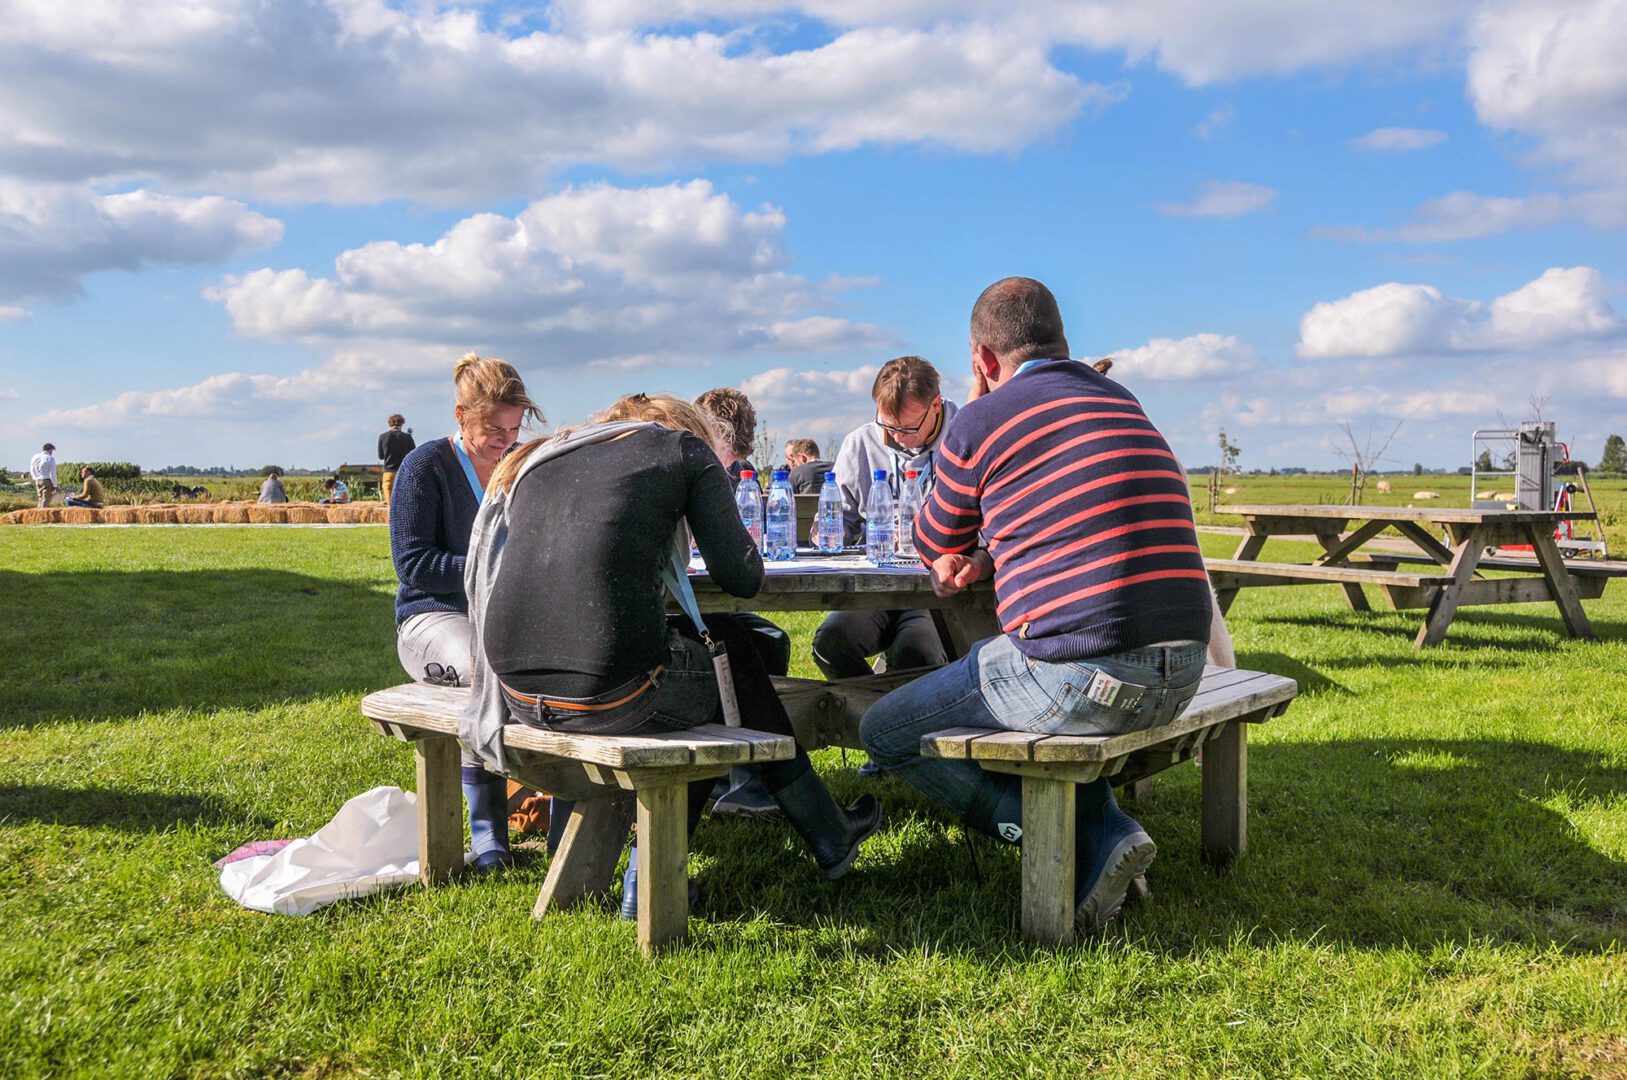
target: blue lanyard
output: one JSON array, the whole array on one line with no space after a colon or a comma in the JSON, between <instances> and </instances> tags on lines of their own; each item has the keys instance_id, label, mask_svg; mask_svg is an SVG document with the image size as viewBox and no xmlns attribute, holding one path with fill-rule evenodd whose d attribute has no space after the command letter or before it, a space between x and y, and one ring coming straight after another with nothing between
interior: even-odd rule
<instances>
[{"instance_id":1,"label":"blue lanyard","mask_svg":"<svg viewBox=\"0 0 1627 1080\"><path fill-rule=\"evenodd\" d=\"M452 441L458 458L468 482L478 502L483 502L484 496L484 489L479 480L470 458L464 448L460 432Z\"/></svg>"}]
</instances>

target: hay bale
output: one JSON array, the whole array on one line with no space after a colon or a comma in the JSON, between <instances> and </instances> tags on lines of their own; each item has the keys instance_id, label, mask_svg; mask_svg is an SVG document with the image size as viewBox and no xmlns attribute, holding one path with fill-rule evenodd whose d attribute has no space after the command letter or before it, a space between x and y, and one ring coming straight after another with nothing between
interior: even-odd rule
<instances>
[{"instance_id":1,"label":"hay bale","mask_svg":"<svg viewBox=\"0 0 1627 1080\"><path fill-rule=\"evenodd\" d=\"M287 508L285 504L261 504L257 503L249 505L246 509L248 522L256 524L284 524L288 522Z\"/></svg>"},{"instance_id":2,"label":"hay bale","mask_svg":"<svg viewBox=\"0 0 1627 1080\"><path fill-rule=\"evenodd\" d=\"M22 516L22 523L31 525L42 524L49 524L59 520L60 509L55 508L34 508L23 510L19 512Z\"/></svg>"},{"instance_id":3,"label":"hay bale","mask_svg":"<svg viewBox=\"0 0 1627 1080\"><path fill-rule=\"evenodd\" d=\"M121 524L125 525L134 524L138 521L136 508L132 506L108 506L102 510L102 522L108 524Z\"/></svg>"},{"instance_id":4,"label":"hay bale","mask_svg":"<svg viewBox=\"0 0 1627 1080\"><path fill-rule=\"evenodd\" d=\"M365 509L362 505L350 504L329 506L327 518L330 523L341 524L358 524L363 522L365 518Z\"/></svg>"},{"instance_id":5,"label":"hay bale","mask_svg":"<svg viewBox=\"0 0 1627 1080\"><path fill-rule=\"evenodd\" d=\"M328 519L327 512L328 507L306 503L291 503L286 506L287 522L291 524L311 524L326 523Z\"/></svg>"},{"instance_id":6,"label":"hay bale","mask_svg":"<svg viewBox=\"0 0 1627 1080\"><path fill-rule=\"evenodd\" d=\"M1385 480L1379 480L1377 483L1377 491L1380 493L1387 494L1391 493L1392 489L1390 483Z\"/></svg>"},{"instance_id":7,"label":"hay bale","mask_svg":"<svg viewBox=\"0 0 1627 1080\"><path fill-rule=\"evenodd\" d=\"M389 508L388 504L380 502L365 504L363 522L371 524L389 524Z\"/></svg>"},{"instance_id":8,"label":"hay bale","mask_svg":"<svg viewBox=\"0 0 1627 1080\"><path fill-rule=\"evenodd\" d=\"M0 524L25 524L23 514L27 512L23 510L16 510L0 515Z\"/></svg>"},{"instance_id":9,"label":"hay bale","mask_svg":"<svg viewBox=\"0 0 1627 1080\"><path fill-rule=\"evenodd\" d=\"M213 522L213 507L207 503L202 505L190 505L177 507L175 512L178 521L183 524L208 524Z\"/></svg>"},{"instance_id":10,"label":"hay bale","mask_svg":"<svg viewBox=\"0 0 1627 1080\"><path fill-rule=\"evenodd\" d=\"M217 505L214 509L212 519L214 523L229 524L247 524L250 520L247 510L247 504L235 502L230 502Z\"/></svg>"},{"instance_id":11,"label":"hay bale","mask_svg":"<svg viewBox=\"0 0 1627 1080\"><path fill-rule=\"evenodd\" d=\"M74 507L66 507L61 510L61 523L80 525L96 524L98 520L98 511L92 508Z\"/></svg>"},{"instance_id":12,"label":"hay bale","mask_svg":"<svg viewBox=\"0 0 1627 1080\"><path fill-rule=\"evenodd\" d=\"M1417 491L1412 497L1416 500L1430 500L1440 498L1439 493L1431 491Z\"/></svg>"},{"instance_id":13,"label":"hay bale","mask_svg":"<svg viewBox=\"0 0 1627 1080\"><path fill-rule=\"evenodd\" d=\"M156 504L141 507L136 510L136 516L138 524L178 524L177 512L175 506L164 504Z\"/></svg>"}]
</instances>

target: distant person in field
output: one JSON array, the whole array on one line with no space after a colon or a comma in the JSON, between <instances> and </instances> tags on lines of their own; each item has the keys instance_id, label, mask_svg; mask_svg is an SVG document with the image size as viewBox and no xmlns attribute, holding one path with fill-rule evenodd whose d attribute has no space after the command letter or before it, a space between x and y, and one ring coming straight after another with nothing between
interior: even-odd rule
<instances>
[{"instance_id":1,"label":"distant person in field","mask_svg":"<svg viewBox=\"0 0 1627 1080\"><path fill-rule=\"evenodd\" d=\"M386 504L390 503L396 476L406 456L417 447L411 432L404 429L405 419L401 414L392 414L387 421L387 430L378 437L378 457L381 463L381 498Z\"/></svg>"},{"instance_id":2,"label":"distant person in field","mask_svg":"<svg viewBox=\"0 0 1627 1080\"><path fill-rule=\"evenodd\" d=\"M833 463L819 458L819 447L813 439L793 439L786 443L786 461L790 471L790 480L795 494L818 494L823 484L824 473L834 469Z\"/></svg>"},{"instance_id":3,"label":"distant person in field","mask_svg":"<svg viewBox=\"0 0 1627 1080\"><path fill-rule=\"evenodd\" d=\"M81 468L82 491L77 495L67 495L64 501L65 506L95 509L102 509L105 503L105 494L101 483L89 466Z\"/></svg>"},{"instance_id":4,"label":"distant person in field","mask_svg":"<svg viewBox=\"0 0 1627 1080\"><path fill-rule=\"evenodd\" d=\"M747 395L734 387L719 387L701 394L694 403L712 422L716 433L711 445L728 474L732 489L738 491L745 470L757 471L748 458L756 442L757 414ZM776 817L781 812L765 786L751 770L737 768L716 784L713 814L745 818ZM787 676L791 653L791 638L781 627L757 613L739 613L725 617L749 633L742 636L753 646L769 675ZM761 484L759 473L750 483Z\"/></svg>"},{"instance_id":5,"label":"distant person in field","mask_svg":"<svg viewBox=\"0 0 1627 1080\"><path fill-rule=\"evenodd\" d=\"M44 443L41 452L36 453L30 460L30 474L35 486L37 499L37 508L45 508L51 505L58 493L57 482L57 463L54 456L55 446L50 443Z\"/></svg>"},{"instance_id":6,"label":"distant person in field","mask_svg":"<svg viewBox=\"0 0 1627 1080\"><path fill-rule=\"evenodd\" d=\"M284 503L288 502L287 494L278 472L274 470L267 475L260 488L258 498L258 503Z\"/></svg>"},{"instance_id":7,"label":"distant person in field","mask_svg":"<svg viewBox=\"0 0 1627 1080\"><path fill-rule=\"evenodd\" d=\"M324 487L328 493L327 497L318 501L322 504L347 504L351 502L351 497L348 485L342 480L336 477L331 477L324 480Z\"/></svg>"},{"instance_id":8,"label":"distant person in field","mask_svg":"<svg viewBox=\"0 0 1627 1080\"><path fill-rule=\"evenodd\" d=\"M1188 485L1167 442L1130 391L1070 356L1062 318L1051 290L1031 278L1004 278L983 290L970 314L973 391L942 443L936 488L915 522L915 546L930 566L934 591L945 597L992 577L1001 633L974 645L966 655L880 698L861 718L861 737L873 760L939 803L971 828L1015 845L1023 834L1022 783L1017 776L984 770L972 761L930 758L920 752L923 735L953 727L1083 736L1110 735L1166 726L1188 706L1202 678L1213 601L1196 534ZM1098 929L1118 912L1134 879L1152 863L1157 848L1145 829L1117 806L1107 776L1074 785L1075 920L1083 929Z\"/></svg>"},{"instance_id":9,"label":"distant person in field","mask_svg":"<svg viewBox=\"0 0 1627 1080\"><path fill-rule=\"evenodd\" d=\"M454 367L456 434L415 447L403 460L393 488L389 526L392 557L400 584L395 603L399 660L407 674L418 682L469 686L472 639L464 581L465 562L476 517L497 464L516 443L527 416L541 423L543 416L514 367L505 361L468 353ZM468 805L476 870L483 872L510 865L505 778L484 769L467 749L463 757L463 792ZM562 829L569 805L555 800L554 819Z\"/></svg>"}]
</instances>

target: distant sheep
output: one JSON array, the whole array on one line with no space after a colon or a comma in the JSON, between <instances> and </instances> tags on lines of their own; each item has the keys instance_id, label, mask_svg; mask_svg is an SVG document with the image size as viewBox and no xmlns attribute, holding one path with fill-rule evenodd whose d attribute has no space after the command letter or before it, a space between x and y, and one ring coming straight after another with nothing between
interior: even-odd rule
<instances>
[{"instance_id":1,"label":"distant sheep","mask_svg":"<svg viewBox=\"0 0 1627 1080\"><path fill-rule=\"evenodd\" d=\"M1387 481L1382 479L1377 481L1377 491L1382 494L1388 494L1392 492L1391 484Z\"/></svg>"},{"instance_id":2,"label":"distant sheep","mask_svg":"<svg viewBox=\"0 0 1627 1080\"><path fill-rule=\"evenodd\" d=\"M1430 500L1440 498L1439 493L1432 491L1417 491L1412 497L1416 500Z\"/></svg>"}]
</instances>

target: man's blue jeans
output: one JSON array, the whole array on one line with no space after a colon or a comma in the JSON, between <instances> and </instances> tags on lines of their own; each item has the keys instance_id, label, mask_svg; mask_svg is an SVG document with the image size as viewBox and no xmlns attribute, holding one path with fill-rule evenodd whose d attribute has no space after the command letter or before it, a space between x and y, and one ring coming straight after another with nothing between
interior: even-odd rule
<instances>
[{"instance_id":1,"label":"man's blue jeans","mask_svg":"<svg viewBox=\"0 0 1627 1080\"><path fill-rule=\"evenodd\" d=\"M1031 660L1018 651L1008 634L977 643L968 655L887 694L868 709L861 720L861 739L875 762L898 775L963 820L980 828L1000 789L1014 785L1017 778L988 774L972 761L922 757L920 747L922 736L951 727L974 727L1053 734L1117 734L1170 723L1194 697L1205 664L1206 642L1188 642L1143 648L1089 660L1057 663ZM1085 694L1097 670L1122 681L1148 688L1133 709L1099 704Z\"/></svg>"}]
</instances>

